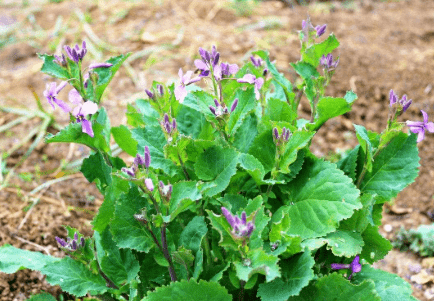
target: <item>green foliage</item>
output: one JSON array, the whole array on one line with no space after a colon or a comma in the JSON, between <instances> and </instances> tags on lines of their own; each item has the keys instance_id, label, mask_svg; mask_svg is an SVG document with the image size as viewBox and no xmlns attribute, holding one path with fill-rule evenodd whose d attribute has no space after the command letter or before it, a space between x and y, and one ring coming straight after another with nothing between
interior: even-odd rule
<instances>
[{"instance_id":1,"label":"green foliage","mask_svg":"<svg viewBox=\"0 0 434 301\"><path fill-rule=\"evenodd\" d=\"M405 251L409 250L421 256L426 257L432 257L434 254L434 224L429 225L423 225L419 226L416 230L412 229L406 230L402 227L397 233L396 238L392 243L393 247L397 248L401 250Z\"/></svg>"}]
</instances>

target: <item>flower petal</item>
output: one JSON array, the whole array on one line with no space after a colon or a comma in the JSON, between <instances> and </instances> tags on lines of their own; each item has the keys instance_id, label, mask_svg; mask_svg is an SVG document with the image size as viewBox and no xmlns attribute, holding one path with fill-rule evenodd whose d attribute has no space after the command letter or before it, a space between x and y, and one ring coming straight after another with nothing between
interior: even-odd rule
<instances>
[{"instance_id":1,"label":"flower petal","mask_svg":"<svg viewBox=\"0 0 434 301\"><path fill-rule=\"evenodd\" d=\"M428 115L425 111L421 110L423 117L423 122L425 125L428 121Z\"/></svg>"},{"instance_id":2,"label":"flower petal","mask_svg":"<svg viewBox=\"0 0 434 301\"><path fill-rule=\"evenodd\" d=\"M55 90L56 95L57 94L65 87L67 83L66 81L62 81L57 87ZM55 84L54 86L56 86Z\"/></svg>"},{"instance_id":3,"label":"flower petal","mask_svg":"<svg viewBox=\"0 0 434 301\"><path fill-rule=\"evenodd\" d=\"M83 100L81 96L77 90L75 89L71 89L68 95L69 101L76 105L81 103Z\"/></svg>"},{"instance_id":4,"label":"flower petal","mask_svg":"<svg viewBox=\"0 0 434 301\"><path fill-rule=\"evenodd\" d=\"M67 113L71 111L71 108L65 103L61 100L54 97L53 100L65 113Z\"/></svg>"},{"instance_id":5,"label":"flower petal","mask_svg":"<svg viewBox=\"0 0 434 301\"><path fill-rule=\"evenodd\" d=\"M425 135L425 131L422 129L421 129L418 134L417 142L421 142L424 138Z\"/></svg>"},{"instance_id":6,"label":"flower petal","mask_svg":"<svg viewBox=\"0 0 434 301\"><path fill-rule=\"evenodd\" d=\"M81 124L82 122L82 132L87 134L93 138L94 137L94 133L93 131L91 122L86 119L82 119Z\"/></svg>"},{"instance_id":7,"label":"flower petal","mask_svg":"<svg viewBox=\"0 0 434 301\"><path fill-rule=\"evenodd\" d=\"M208 66L201 60L197 59L194 61L194 65L197 66L195 67L201 70L209 70Z\"/></svg>"},{"instance_id":8,"label":"flower petal","mask_svg":"<svg viewBox=\"0 0 434 301\"><path fill-rule=\"evenodd\" d=\"M433 122L429 122L425 124L425 127L429 132L434 133L434 124Z\"/></svg>"},{"instance_id":9,"label":"flower petal","mask_svg":"<svg viewBox=\"0 0 434 301\"><path fill-rule=\"evenodd\" d=\"M252 74L245 74L243 77L243 78L237 80L237 82L242 83L248 83L253 84L255 81L256 77Z\"/></svg>"},{"instance_id":10,"label":"flower petal","mask_svg":"<svg viewBox=\"0 0 434 301\"><path fill-rule=\"evenodd\" d=\"M101 68L107 68L113 66L113 64L109 63L92 63L94 64L90 64L88 68L90 69Z\"/></svg>"},{"instance_id":11,"label":"flower petal","mask_svg":"<svg viewBox=\"0 0 434 301\"><path fill-rule=\"evenodd\" d=\"M184 100L188 93L186 89L183 85L180 85L176 86L174 91L175 95L175 98L180 102L178 103L183 103Z\"/></svg>"},{"instance_id":12,"label":"flower petal","mask_svg":"<svg viewBox=\"0 0 434 301\"><path fill-rule=\"evenodd\" d=\"M82 110L81 112L83 115L94 114L98 111L98 105L95 103L90 101L86 101L82 106Z\"/></svg>"}]
</instances>

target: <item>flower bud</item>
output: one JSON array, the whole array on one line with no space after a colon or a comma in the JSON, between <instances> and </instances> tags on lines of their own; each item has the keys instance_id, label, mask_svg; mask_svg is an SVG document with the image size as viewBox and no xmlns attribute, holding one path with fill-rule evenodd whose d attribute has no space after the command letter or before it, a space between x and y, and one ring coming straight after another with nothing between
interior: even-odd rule
<instances>
[{"instance_id":1,"label":"flower bud","mask_svg":"<svg viewBox=\"0 0 434 301\"><path fill-rule=\"evenodd\" d=\"M154 190L154 186L152 180L150 178L146 178L144 182L145 182L145 185L148 190L148 191L152 192Z\"/></svg>"},{"instance_id":2,"label":"flower bud","mask_svg":"<svg viewBox=\"0 0 434 301\"><path fill-rule=\"evenodd\" d=\"M238 104L238 98L236 98L232 104L230 112L232 113L236 108Z\"/></svg>"}]
</instances>

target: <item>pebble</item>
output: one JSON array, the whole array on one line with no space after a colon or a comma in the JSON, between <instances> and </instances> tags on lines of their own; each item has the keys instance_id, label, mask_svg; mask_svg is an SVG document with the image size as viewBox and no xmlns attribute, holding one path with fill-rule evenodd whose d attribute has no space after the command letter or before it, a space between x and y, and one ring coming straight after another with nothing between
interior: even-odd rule
<instances>
[{"instance_id":1,"label":"pebble","mask_svg":"<svg viewBox=\"0 0 434 301\"><path fill-rule=\"evenodd\" d=\"M388 233L392 231L393 229L392 225L388 224L385 224L383 228L385 232L389 232Z\"/></svg>"}]
</instances>

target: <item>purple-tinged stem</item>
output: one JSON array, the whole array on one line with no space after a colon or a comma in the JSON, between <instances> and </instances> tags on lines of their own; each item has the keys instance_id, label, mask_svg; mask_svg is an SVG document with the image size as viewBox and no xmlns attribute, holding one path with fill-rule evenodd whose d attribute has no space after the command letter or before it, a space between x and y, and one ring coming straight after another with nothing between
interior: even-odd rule
<instances>
[{"instance_id":1,"label":"purple-tinged stem","mask_svg":"<svg viewBox=\"0 0 434 301\"><path fill-rule=\"evenodd\" d=\"M165 257L169 264L169 271L171 278L172 281L177 281L177 278L175 270L169 253L168 250L166 238L166 226L164 223L161 229L161 236L163 251L163 253Z\"/></svg>"}]
</instances>

